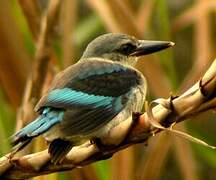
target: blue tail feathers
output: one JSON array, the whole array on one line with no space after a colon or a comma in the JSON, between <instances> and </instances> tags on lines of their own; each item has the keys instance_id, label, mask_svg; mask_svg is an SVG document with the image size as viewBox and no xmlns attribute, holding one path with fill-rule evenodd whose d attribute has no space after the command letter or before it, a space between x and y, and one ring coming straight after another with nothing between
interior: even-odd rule
<instances>
[{"instance_id":1,"label":"blue tail feathers","mask_svg":"<svg viewBox=\"0 0 216 180\"><path fill-rule=\"evenodd\" d=\"M13 146L17 146L17 148L15 147L16 151L18 151L20 150L28 144L32 139L33 138L42 134L52 127L53 126L58 123L63 119L64 111L62 110L56 109L54 110L50 108L45 108L40 116L22 129L13 136L12 146L13 144Z\"/></svg>"}]
</instances>

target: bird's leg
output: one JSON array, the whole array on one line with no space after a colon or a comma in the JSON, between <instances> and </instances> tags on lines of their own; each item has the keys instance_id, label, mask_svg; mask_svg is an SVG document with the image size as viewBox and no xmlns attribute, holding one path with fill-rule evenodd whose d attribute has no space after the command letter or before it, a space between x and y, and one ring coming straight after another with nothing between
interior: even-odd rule
<instances>
[{"instance_id":1,"label":"bird's leg","mask_svg":"<svg viewBox=\"0 0 216 180\"><path fill-rule=\"evenodd\" d=\"M10 164L14 164L13 159L13 158L15 154L15 153L12 152L4 156L8 159L8 160Z\"/></svg>"},{"instance_id":2,"label":"bird's leg","mask_svg":"<svg viewBox=\"0 0 216 180\"><path fill-rule=\"evenodd\" d=\"M140 112L133 112L132 115L132 121L130 127L129 126L128 131L123 141L122 141L123 143L125 139L126 140L130 134L132 129L134 128L139 120L140 116L144 113Z\"/></svg>"},{"instance_id":3,"label":"bird's leg","mask_svg":"<svg viewBox=\"0 0 216 180\"><path fill-rule=\"evenodd\" d=\"M110 147L111 146L107 145L103 144L103 143L100 138L92 138L90 141L90 143L96 145L97 148L101 151L107 150L109 146Z\"/></svg>"},{"instance_id":4,"label":"bird's leg","mask_svg":"<svg viewBox=\"0 0 216 180\"><path fill-rule=\"evenodd\" d=\"M141 112L133 112L132 115L132 122L131 126L137 125L136 124L138 121L140 116L144 114Z\"/></svg>"},{"instance_id":5,"label":"bird's leg","mask_svg":"<svg viewBox=\"0 0 216 180\"><path fill-rule=\"evenodd\" d=\"M99 150L99 151L104 152L108 151L108 150L113 148L115 146L111 145L107 145L103 144L103 143L100 138L92 138L90 141L90 143L95 145ZM105 160L111 158L113 155L113 153L108 153L110 154L104 154L102 157L101 156L99 160Z\"/></svg>"}]
</instances>

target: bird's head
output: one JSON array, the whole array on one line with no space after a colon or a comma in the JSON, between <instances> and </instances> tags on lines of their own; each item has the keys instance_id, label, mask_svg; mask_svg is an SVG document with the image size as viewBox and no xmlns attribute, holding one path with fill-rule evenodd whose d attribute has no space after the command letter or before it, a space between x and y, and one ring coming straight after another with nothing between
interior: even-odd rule
<instances>
[{"instance_id":1,"label":"bird's head","mask_svg":"<svg viewBox=\"0 0 216 180\"><path fill-rule=\"evenodd\" d=\"M86 49L83 54L82 58L85 58L96 57L108 59L114 61L118 61L122 63L133 65L136 64L138 57L156 52L165 49L174 45L174 43L173 42L163 41L157 41L139 40L134 37L125 34L115 33L109 33L100 36L93 40L93 41L89 43Z\"/></svg>"}]
</instances>

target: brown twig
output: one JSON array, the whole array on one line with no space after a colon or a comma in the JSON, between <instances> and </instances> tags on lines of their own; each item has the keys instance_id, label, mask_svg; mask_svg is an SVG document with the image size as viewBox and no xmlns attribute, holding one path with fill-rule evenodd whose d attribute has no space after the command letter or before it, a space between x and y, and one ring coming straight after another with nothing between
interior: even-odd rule
<instances>
[{"instance_id":1,"label":"brown twig","mask_svg":"<svg viewBox=\"0 0 216 180\"><path fill-rule=\"evenodd\" d=\"M144 1L139 9L138 13L137 14L137 22L136 20L137 28L138 28L140 32L145 33L148 28L150 20L151 17L154 12L153 7L154 9L155 0L150 0L152 1Z\"/></svg>"},{"instance_id":2,"label":"brown twig","mask_svg":"<svg viewBox=\"0 0 216 180\"><path fill-rule=\"evenodd\" d=\"M32 1L26 0L19 0L20 7L21 7L27 21L29 28L30 29L34 39L37 40L39 35L40 28L41 12L39 7L38 2L37 0L30 0Z\"/></svg>"},{"instance_id":3,"label":"brown twig","mask_svg":"<svg viewBox=\"0 0 216 180\"><path fill-rule=\"evenodd\" d=\"M75 61L75 51L76 47L74 41L74 31L78 14L78 1L76 0L70 1L72 0L67 0L63 1L61 9L61 16L62 28L63 32L62 35L62 39L63 61L63 67L66 67L74 63Z\"/></svg>"},{"instance_id":4,"label":"brown twig","mask_svg":"<svg viewBox=\"0 0 216 180\"><path fill-rule=\"evenodd\" d=\"M96 146L88 142L80 146L74 147L70 152L65 159L62 164L56 165L50 163L50 158L47 150L37 153L28 155L18 158L12 160L12 164L5 156L0 159L0 167L1 177L7 178L18 179L28 178L44 174L48 174L54 172L74 169L74 168L92 163L100 160L109 158L116 152L126 148L134 144L138 143L145 142L153 135L163 130L152 125L151 121L151 117L145 113L140 116L135 126L127 137L120 145L109 147L104 150L98 150ZM160 123L164 127L170 127L173 123L177 123L184 120L189 117L194 116L202 112L207 110L216 108L216 59L201 80L180 96L172 100L172 104L174 108L170 108L170 99L159 100L163 103L154 107L152 110L153 115L155 120Z\"/></svg>"},{"instance_id":5,"label":"brown twig","mask_svg":"<svg viewBox=\"0 0 216 180\"><path fill-rule=\"evenodd\" d=\"M30 120L33 119L34 111L33 113L33 108L38 100L40 96L41 88L42 90L44 80L46 76L47 70L51 55L51 50L52 48L51 43L54 35L53 30L57 21L56 20L58 13L60 0L54 0L52 1L51 1L46 14L42 19L40 33L38 37L37 47L35 59L35 63L33 66L33 71L29 78L27 82L23 99L22 107L20 109L19 116L18 114L17 121L18 122L17 129L21 127Z\"/></svg>"}]
</instances>

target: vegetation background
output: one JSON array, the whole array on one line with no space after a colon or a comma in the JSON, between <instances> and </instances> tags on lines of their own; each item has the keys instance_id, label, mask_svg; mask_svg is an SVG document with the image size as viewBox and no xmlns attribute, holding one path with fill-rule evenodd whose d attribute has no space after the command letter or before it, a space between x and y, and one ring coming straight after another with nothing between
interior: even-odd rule
<instances>
[{"instance_id":1,"label":"vegetation background","mask_svg":"<svg viewBox=\"0 0 216 180\"><path fill-rule=\"evenodd\" d=\"M4 155L10 151L9 137L18 129L26 123L34 118L33 106L41 95L46 89L55 74L60 70L78 60L89 41L101 34L108 32L121 32L136 36L141 39L170 40L176 43L175 47L160 53L143 57L136 67L146 75L149 85L148 100L160 97L168 97L171 93L175 95L185 90L199 78L216 56L216 0L63 0L59 1L55 0L0 0L0 145L1 143L0 154ZM210 180L216 179L216 151L185 141L166 133L160 133L149 141L147 146L142 144L131 147L114 155L112 159L96 163L86 167L69 172L59 173L33 178L37 180L51 179L55 180L60 179L65 180L69 179L84 180L115 180L170 179L199 180L203 179ZM210 144L216 145L216 114L209 112L179 124L176 128L189 133L206 141ZM48 9L56 5L58 10L57 17L48 19L50 29L48 34L43 35L43 19ZM24 153L36 152L46 148L43 138L39 138L26 148Z\"/></svg>"}]
</instances>

